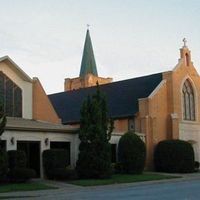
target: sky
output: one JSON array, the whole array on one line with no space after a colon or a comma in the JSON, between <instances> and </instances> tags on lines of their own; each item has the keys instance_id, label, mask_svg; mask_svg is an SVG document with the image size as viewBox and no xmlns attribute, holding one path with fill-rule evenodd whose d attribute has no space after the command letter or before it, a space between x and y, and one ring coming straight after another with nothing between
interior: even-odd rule
<instances>
[{"instance_id":1,"label":"sky","mask_svg":"<svg viewBox=\"0 0 200 200\"><path fill-rule=\"evenodd\" d=\"M182 38L187 38L187 45L191 51L192 56L192 60L198 72L200 72L200 0L169 0L165 1L157 0L5 0L0 0L1 9L0 14L0 57L7 55L23 70L31 77L38 77L40 80L47 94L64 91L64 79L78 77L80 69L83 47L87 28L86 24L90 24L90 32L99 76L104 77L111 77L116 81L127 79L154 73L172 70L177 63L179 58L179 50L183 45Z\"/></svg>"}]
</instances>

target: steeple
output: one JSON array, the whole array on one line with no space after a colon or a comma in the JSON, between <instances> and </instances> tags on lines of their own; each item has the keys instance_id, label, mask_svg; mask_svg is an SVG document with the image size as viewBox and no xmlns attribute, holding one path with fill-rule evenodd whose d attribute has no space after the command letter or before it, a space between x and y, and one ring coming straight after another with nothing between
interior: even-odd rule
<instances>
[{"instance_id":1,"label":"steeple","mask_svg":"<svg viewBox=\"0 0 200 200\"><path fill-rule=\"evenodd\" d=\"M91 74L96 75L94 76L98 76L96 65L95 58L94 56L92 44L90 36L89 29L87 29L85 42L84 47L82 59L81 63L81 67L79 77L83 77L90 73Z\"/></svg>"},{"instance_id":2,"label":"steeple","mask_svg":"<svg viewBox=\"0 0 200 200\"><path fill-rule=\"evenodd\" d=\"M184 64L187 66L190 66L191 62L191 53L188 47L187 48L187 43L186 45L187 41L185 37L183 40L183 46L180 50L180 55L183 60L184 60Z\"/></svg>"},{"instance_id":3,"label":"steeple","mask_svg":"<svg viewBox=\"0 0 200 200\"><path fill-rule=\"evenodd\" d=\"M66 78L65 81L64 86L64 90L67 91L83 88L92 87L92 86L96 86L97 80L99 84L99 85L106 84L112 82L112 78L107 77L109 78L100 77L98 76L96 64L94 55L93 50L92 44L89 31L89 28L87 28L86 36L85 41L83 52L82 60L81 63L81 67L79 77L73 78Z\"/></svg>"}]
</instances>

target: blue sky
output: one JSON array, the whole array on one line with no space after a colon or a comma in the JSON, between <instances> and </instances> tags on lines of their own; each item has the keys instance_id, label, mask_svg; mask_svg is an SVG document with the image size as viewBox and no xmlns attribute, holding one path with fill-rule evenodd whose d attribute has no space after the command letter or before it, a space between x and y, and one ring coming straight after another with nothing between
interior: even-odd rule
<instances>
[{"instance_id":1,"label":"blue sky","mask_svg":"<svg viewBox=\"0 0 200 200\"><path fill-rule=\"evenodd\" d=\"M42 83L47 93L51 93L63 91L64 78L71 77L69 78L77 77L79 74L81 59L86 30L86 24L90 24L90 30L99 76L106 77L113 77L115 81L163 71L170 70L176 65L179 57L179 48L183 45L182 40L185 36L188 41L188 46L192 53L192 59L196 67L198 72L200 72L200 0L168 0L166 1L156 0L69 0L0 0L1 5L0 20L0 56L8 55L31 77L37 76Z\"/></svg>"}]
</instances>

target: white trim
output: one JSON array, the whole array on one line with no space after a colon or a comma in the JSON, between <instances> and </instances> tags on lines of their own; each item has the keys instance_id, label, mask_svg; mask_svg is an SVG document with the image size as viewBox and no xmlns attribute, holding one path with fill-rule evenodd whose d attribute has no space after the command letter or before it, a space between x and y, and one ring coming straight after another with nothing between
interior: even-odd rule
<instances>
[{"instance_id":1,"label":"white trim","mask_svg":"<svg viewBox=\"0 0 200 200\"><path fill-rule=\"evenodd\" d=\"M155 95L159 90L166 82L166 80L162 80L152 92L148 97L150 99L154 98L153 97L154 95L155 97Z\"/></svg>"},{"instance_id":2,"label":"white trim","mask_svg":"<svg viewBox=\"0 0 200 200\"><path fill-rule=\"evenodd\" d=\"M30 82L32 82L32 80L19 66L8 56L3 56L5 57L0 57L0 62L6 61L7 60L11 65L12 66L14 67L11 67L14 71L18 73L21 78L25 81Z\"/></svg>"},{"instance_id":3,"label":"white trim","mask_svg":"<svg viewBox=\"0 0 200 200\"><path fill-rule=\"evenodd\" d=\"M172 71L176 71L180 66L181 68L181 64L182 65L184 60L182 59L184 58L180 58L178 61L178 64L174 67Z\"/></svg>"}]
</instances>

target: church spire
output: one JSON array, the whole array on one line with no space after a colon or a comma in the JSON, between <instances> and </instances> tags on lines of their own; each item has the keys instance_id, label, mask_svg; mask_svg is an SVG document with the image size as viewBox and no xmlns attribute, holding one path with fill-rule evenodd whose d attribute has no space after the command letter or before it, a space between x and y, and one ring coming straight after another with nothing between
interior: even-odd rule
<instances>
[{"instance_id":1,"label":"church spire","mask_svg":"<svg viewBox=\"0 0 200 200\"><path fill-rule=\"evenodd\" d=\"M81 64L80 75L78 76L83 77L86 75L90 73L96 76L98 76L96 65L95 58L94 56L92 44L90 36L89 29L87 29L85 42L84 47L82 59Z\"/></svg>"}]
</instances>

